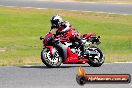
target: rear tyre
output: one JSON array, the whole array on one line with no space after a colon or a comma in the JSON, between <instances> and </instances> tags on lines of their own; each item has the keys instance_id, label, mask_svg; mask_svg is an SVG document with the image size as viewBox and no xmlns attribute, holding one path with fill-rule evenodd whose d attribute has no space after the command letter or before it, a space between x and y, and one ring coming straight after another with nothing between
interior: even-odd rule
<instances>
[{"instance_id":1,"label":"rear tyre","mask_svg":"<svg viewBox=\"0 0 132 88\"><path fill-rule=\"evenodd\" d=\"M60 66L62 62L62 59L59 55L58 51L55 49L55 51L51 57L50 50L46 48L42 50L41 55L41 59L44 64L48 67L51 68L55 68Z\"/></svg>"},{"instance_id":2,"label":"rear tyre","mask_svg":"<svg viewBox=\"0 0 132 88\"><path fill-rule=\"evenodd\" d=\"M91 66L95 67L99 67L104 63L105 57L101 50L97 47L93 46L91 47L90 48L98 54L94 55L96 54L89 54L89 59L88 64Z\"/></svg>"}]
</instances>

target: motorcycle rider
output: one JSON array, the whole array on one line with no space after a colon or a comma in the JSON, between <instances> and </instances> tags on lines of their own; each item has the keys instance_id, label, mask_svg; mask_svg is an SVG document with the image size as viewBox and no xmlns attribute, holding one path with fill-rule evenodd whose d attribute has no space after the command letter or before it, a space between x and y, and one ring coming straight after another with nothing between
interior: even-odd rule
<instances>
[{"instance_id":1,"label":"motorcycle rider","mask_svg":"<svg viewBox=\"0 0 132 88\"><path fill-rule=\"evenodd\" d=\"M71 24L67 21L63 21L61 17L62 16L57 15L55 16L53 16L50 21L51 21L51 30L54 29L56 29L60 31L56 31L56 33L57 35L66 33L66 32L70 31L71 28L73 28ZM82 47L83 49L83 41L82 40L80 36L75 33L72 34L77 41L78 39L78 44L79 42L78 46L82 46ZM76 31L75 28L74 30ZM72 42L74 42L73 40ZM82 49L82 51L84 50Z\"/></svg>"},{"instance_id":2,"label":"motorcycle rider","mask_svg":"<svg viewBox=\"0 0 132 88\"><path fill-rule=\"evenodd\" d=\"M52 29L59 29L59 32L57 32L57 34L62 34L69 31L71 27L71 24L68 21L63 21L62 18L58 15L52 17L50 21L51 21L51 31ZM63 27L62 29L61 27ZM60 28L61 28L61 29Z\"/></svg>"}]
</instances>

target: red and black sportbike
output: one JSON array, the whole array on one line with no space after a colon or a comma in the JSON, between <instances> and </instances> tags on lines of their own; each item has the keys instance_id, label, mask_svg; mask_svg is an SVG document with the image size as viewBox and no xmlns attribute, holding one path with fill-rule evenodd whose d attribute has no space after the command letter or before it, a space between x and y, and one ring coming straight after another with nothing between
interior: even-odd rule
<instances>
[{"instance_id":1,"label":"red and black sportbike","mask_svg":"<svg viewBox=\"0 0 132 88\"><path fill-rule=\"evenodd\" d=\"M82 35L82 39L83 43L84 44L79 46L78 45L78 41L74 40L74 42L71 42L70 38L72 37L73 31L75 34L75 30L73 29L69 30L71 31L64 33L66 34L60 35L52 34L51 30L44 38L42 37L40 37L40 40L43 40L43 49L41 53L41 59L44 64L48 67L59 67L62 63L65 64L79 64L88 63L90 66L97 67L101 66L104 62L105 57L101 50L98 47L98 46L100 43L99 39L100 37L99 35L97 38L95 33L91 33ZM82 46L83 46L83 51L82 49ZM78 33L77 31L76 33Z\"/></svg>"}]
</instances>

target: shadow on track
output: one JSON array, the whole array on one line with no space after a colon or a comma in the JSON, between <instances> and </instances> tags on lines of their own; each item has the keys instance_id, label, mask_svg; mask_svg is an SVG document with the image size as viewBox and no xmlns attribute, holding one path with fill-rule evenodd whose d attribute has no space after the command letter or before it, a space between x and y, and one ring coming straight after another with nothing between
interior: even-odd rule
<instances>
[{"instance_id":1,"label":"shadow on track","mask_svg":"<svg viewBox=\"0 0 132 88\"><path fill-rule=\"evenodd\" d=\"M39 66L35 65L33 66L19 66L17 67L24 68L35 68L48 69L53 69L66 68L76 68L82 66L80 67L91 67L89 66L85 66L79 65L81 66L78 65L79 66L74 65L62 66L61 66L57 68L49 68L45 66Z\"/></svg>"}]
</instances>

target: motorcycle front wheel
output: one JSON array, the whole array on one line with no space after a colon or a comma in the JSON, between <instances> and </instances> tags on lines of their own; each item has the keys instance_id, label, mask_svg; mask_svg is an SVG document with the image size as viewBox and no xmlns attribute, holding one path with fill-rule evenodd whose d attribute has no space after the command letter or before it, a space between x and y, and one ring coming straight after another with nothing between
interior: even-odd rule
<instances>
[{"instance_id":1,"label":"motorcycle front wheel","mask_svg":"<svg viewBox=\"0 0 132 88\"><path fill-rule=\"evenodd\" d=\"M41 59L42 61L46 66L51 68L55 68L60 66L62 62L62 58L59 56L59 52L56 50L51 56L50 51L50 50L46 48L44 48L41 53Z\"/></svg>"},{"instance_id":2,"label":"motorcycle front wheel","mask_svg":"<svg viewBox=\"0 0 132 88\"><path fill-rule=\"evenodd\" d=\"M103 53L98 47L93 46L89 48L97 54L93 54L89 53L89 59L88 64L91 66L95 67L99 67L104 63L105 57Z\"/></svg>"}]
</instances>

